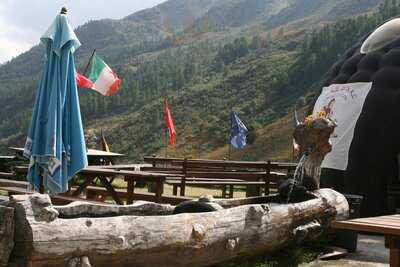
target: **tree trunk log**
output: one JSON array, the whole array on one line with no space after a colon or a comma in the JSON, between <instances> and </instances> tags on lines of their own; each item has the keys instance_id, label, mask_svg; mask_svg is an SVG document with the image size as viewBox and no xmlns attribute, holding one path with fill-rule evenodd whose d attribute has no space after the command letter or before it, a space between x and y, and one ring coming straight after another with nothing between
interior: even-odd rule
<instances>
[{"instance_id":1,"label":"tree trunk log","mask_svg":"<svg viewBox=\"0 0 400 267\"><path fill-rule=\"evenodd\" d=\"M0 267L7 266L9 257L14 246L14 210L15 209L3 206L0 206Z\"/></svg>"},{"instance_id":2,"label":"tree trunk log","mask_svg":"<svg viewBox=\"0 0 400 267\"><path fill-rule=\"evenodd\" d=\"M48 205L47 200L34 195L20 202L12 201L10 205L14 208L16 229L15 243L10 266L91 266L174 267L186 267L207 266L239 256L250 255L262 252L269 252L282 247L291 242L299 242L316 236L328 227L331 219L345 219L348 214L348 205L344 196L330 189L322 189L314 192L314 198L303 202L288 204L269 203L253 204L267 199L262 197L249 200L233 200L229 205L229 199L219 202L222 207L230 207L213 212L201 213L188 213L173 215L169 205L142 203L137 206L133 205L129 208L133 210L143 209L138 213L154 215L155 210L165 216L127 216L129 207L122 212L122 216L101 217L110 213L111 206L105 206L103 212L99 206L93 208L93 204L82 204L69 206L82 207L73 211L66 206L60 207ZM91 210L96 210L100 217L95 217ZM84 214L85 218L73 218ZM246 205L240 204L247 201ZM53 217L58 213L58 218Z\"/></svg>"}]
</instances>

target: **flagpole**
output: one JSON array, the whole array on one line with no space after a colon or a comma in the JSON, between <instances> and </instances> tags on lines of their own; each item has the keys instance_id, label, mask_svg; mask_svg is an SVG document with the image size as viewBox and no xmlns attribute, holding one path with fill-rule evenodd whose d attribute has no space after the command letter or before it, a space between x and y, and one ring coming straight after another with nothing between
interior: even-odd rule
<instances>
[{"instance_id":1,"label":"flagpole","mask_svg":"<svg viewBox=\"0 0 400 267\"><path fill-rule=\"evenodd\" d=\"M96 49L94 49L85 68L83 74L85 77L86 75L88 70L91 62L93 58L96 51Z\"/></svg>"},{"instance_id":2,"label":"flagpole","mask_svg":"<svg viewBox=\"0 0 400 267\"><path fill-rule=\"evenodd\" d=\"M165 129L165 158L169 157L168 156L168 129L166 124ZM166 103L167 99L165 95L163 105L167 105L166 104L167 102ZM164 111L164 117L165 115L165 110ZM163 109L165 109L165 106L164 107Z\"/></svg>"},{"instance_id":3,"label":"flagpole","mask_svg":"<svg viewBox=\"0 0 400 267\"><path fill-rule=\"evenodd\" d=\"M232 123L232 119L230 114L230 127L228 137L229 142L228 155L228 160L230 160L231 156L231 145L232 147L231 140L231 135Z\"/></svg>"},{"instance_id":4,"label":"flagpole","mask_svg":"<svg viewBox=\"0 0 400 267\"><path fill-rule=\"evenodd\" d=\"M295 156L294 157L295 151L294 146L292 141L292 162L296 161L294 160Z\"/></svg>"},{"instance_id":5,"label":"flagpole","mask_svg":"<svg viewBox=\"0 0 400 267\"><path fill-rule=\"evenodd\" d=\"M165 129L165 158L169 157L168 156L168 131L169 130Z\"/></svg>"}]
</instances>

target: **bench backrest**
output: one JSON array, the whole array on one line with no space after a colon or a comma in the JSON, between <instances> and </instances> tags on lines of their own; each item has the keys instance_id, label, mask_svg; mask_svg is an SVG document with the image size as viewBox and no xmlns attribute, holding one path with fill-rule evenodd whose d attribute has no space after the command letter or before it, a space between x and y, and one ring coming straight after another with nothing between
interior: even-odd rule
<instances>
[{"instance_id":1,"label":"bench backrest","mask_svg":"<svg viewBox=\"0 0 400 267\"><path fill-rule=\"evenodd\" d=\"M169 158L157 157L150 157L146 156L148 157L144 157L144 162L151 164L155 168L182 168L183 172L186 168L187 171L193 170L206 171L226 170L257 171L261 170L266 171L284 171L290 174L296 169L297 163L283 162L259 161L234 161L220 160L198 159Z\"/></svg>"}]
</instances>

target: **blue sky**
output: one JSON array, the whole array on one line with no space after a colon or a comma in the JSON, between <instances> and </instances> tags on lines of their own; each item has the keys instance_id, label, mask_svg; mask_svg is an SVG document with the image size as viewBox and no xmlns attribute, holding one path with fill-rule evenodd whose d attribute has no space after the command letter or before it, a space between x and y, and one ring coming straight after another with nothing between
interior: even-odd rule
<instances>
[{"instance_id":1,"label":"blue sky","mask_svg":"<svg viewBox=\"0 0 400 267\"><path fill-rule=\"evenodd\" d=\"M166 0L73 0L0 0L0 63L4 63L12 58L29 49L34 45L38 43L40 37L46 30L54 18L59 12L62 6L66 6L69 10L69 21L74 28L90 20L105 18L111 18L118 19L133 13L139 10L152 7Z\"/></svg>"}]
</instances>

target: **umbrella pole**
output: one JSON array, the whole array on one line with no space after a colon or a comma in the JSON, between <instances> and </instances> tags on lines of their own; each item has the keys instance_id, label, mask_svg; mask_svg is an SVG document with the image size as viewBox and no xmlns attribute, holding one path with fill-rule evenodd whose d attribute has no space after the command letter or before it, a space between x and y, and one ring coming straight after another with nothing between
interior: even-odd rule
<instances>
[{"instance_id":1,"label":"umbrella pole","mask_svg":"<svg viewBox=\"0 0 400 267\"><path fill-rule=\"evenodd\" d=\"M43 170L40 169L39 178L39 192L40 194L44 194L45 191L44 186L44 179Z\"/></svg>"}]
</instances>

